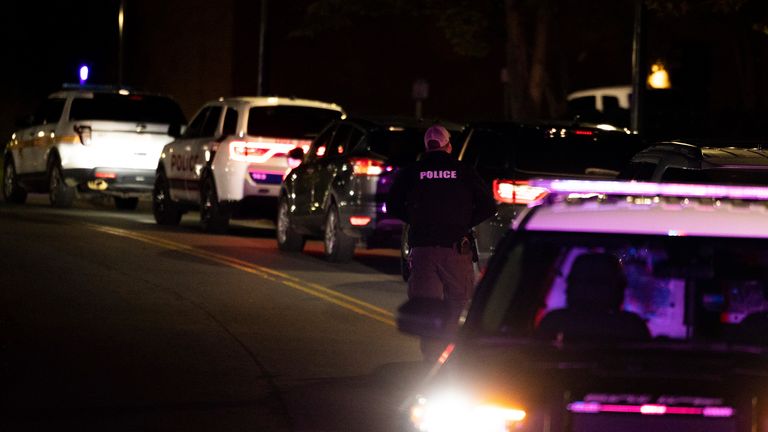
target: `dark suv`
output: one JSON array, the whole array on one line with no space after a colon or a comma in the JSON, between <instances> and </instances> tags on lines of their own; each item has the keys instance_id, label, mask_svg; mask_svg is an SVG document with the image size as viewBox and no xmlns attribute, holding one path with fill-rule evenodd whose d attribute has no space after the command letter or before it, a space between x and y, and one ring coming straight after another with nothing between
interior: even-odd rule
<instances>
[{"instance_id":1,"label":"dark suv","mask_svg":"<svg viewBox=\"0 0 768 432\"><path fill-rule=\"evenodd\" d=\"M614 178L625 166L634 154L645 147L638 135L605 125L564 123L556 122L523 124L514 122L478 122L467 125L464 142L454 142L454 154L462 161L474 167L492 190L498 204L498 214L475 228L481 268L493 252L496 244L506 231L519 212L547 192L544 188L530 186L527 180L538 177L597 178ZM409 251L406 234L401 245L401 265L404 280L408 278L411 270L408 263Z\"/></svg>"},{"instance_id":2,"label":"dark suv","mask_svg":"<svg viewBox=\"0 0 768 432\"><path fill-rule=\"evenodd\" d=\"M621 178L642 181L689 183L693 182L706 183L718 183L768 185L768 150L762 148L762 143L742 142L701 143L693 141L670 141L656 143L635 155L620 176Z\"/></svg>"},{"instance_id":3,"label":"dark suv","mask_svg":"<svg viewBox=\"0 0 768 432\"><path fill-rule=\"evenodd\" d=\"M385 203L387 193L394 175L399 167L414 161L423 150L423 133L435 122L414 119L392 118L348 118L331 123L313 142L306 155L301 149L295 149L289 156L303 161L287 175L282 185L279 197L276 235L279 249L289 251L302 251L306 237L323 237L325 257L330 261L343 262L353 258L356 243L362 243L368 247L399 247L402 231L402 221L388 215ZM461 127L443 123L450 130L458 137Z\"/></svg>"}]
</instances>

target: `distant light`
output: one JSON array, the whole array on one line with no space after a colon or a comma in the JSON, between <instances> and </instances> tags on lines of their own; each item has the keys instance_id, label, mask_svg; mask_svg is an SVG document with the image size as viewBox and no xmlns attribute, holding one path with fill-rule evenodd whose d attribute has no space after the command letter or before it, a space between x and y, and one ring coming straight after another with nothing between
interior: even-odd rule
<instances>
[{"instance_id":1,"label":"distant light","mask_svg":"<svg viewBox=\"0 0 768 432\"><path fill-rule=\"evenodd\" d=\"M127 90L125 89L121 89L117 92L121 95L128 95L131 93Z\"/></svg>"},{"instance_id":2,"label":"distant light","mask_svg":"<svg viewBox=\"0 0 768 432\"><path fill-rule=\"evenodd\" d=\"M89 75L89 69L87 65L83 65L79 68L79 72L80 84L84 84L88 79Z\"/></svg>"},{"instance_id":3,"label":"distant light","mask_svg":"<svg viewBox=\"0 0 768 432\"><path fill-rule=\"evenodd\" d=\"M671 89L671 84L668 72L667 72L663 63L659 61L651 66L651 73L648 77L647 83L650 88L655 89Z\"/></svg>"}]
</instances>

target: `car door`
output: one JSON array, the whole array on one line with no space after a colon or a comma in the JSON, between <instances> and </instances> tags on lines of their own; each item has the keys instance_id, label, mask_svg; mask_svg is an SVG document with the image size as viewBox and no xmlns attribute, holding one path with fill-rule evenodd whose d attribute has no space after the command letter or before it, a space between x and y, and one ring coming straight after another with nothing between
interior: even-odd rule
<instances>
[{"instance_id":1,"label":"car door","mask_svg":"<svg viewBox=\"0 0 768 432\"><path fill-rule=\"evenodd\" d=\"M313 225L320 226L324 223L325 217L335 185L335 180L337 175L341 169L341 166L346 164L345 156L349 145L350 138L353 134L358 140L363 135L352 126L347 124L340 124L330 140L325 152L325 156L317 161L312 188L310 207L310 218Z\"/></svg>"},{"instance_id":2,"label":"car door","mask_svg":"<svg viewBox=\"0 0 768 432\"><path fill-rule=\"evenodd\" d=\"M183 135L168 146L168 155L170 162L166 164L167 176L170 184L171 196L176 200L196 203L199 198L197 180L199 176L198 170L201 170L205 160L196 160L197 150L211 141L218 127L218 122L221 111L221 106L205 106L195 116Z\"/></svg>"},{"instance_id":3,"label":"car door","mask_svg":"<svg viewBox=\"0 0 768 432\"><path fill-rule=\"evenodd\" d=\"M48 151L51 147L56 134L56 127L61 117L66 99L60 98L52 98L44 101L31 118L32 120L29 126L18 132L20 144L17 163L17 173L22 174L45 173L47 168L47 157Z\"/></svg>"},{"instance_id":4,"label":"car door","mask_svg":"<svg viewBox=\"0 0 768 432\"><path fill-rule=\"evenodd\" d=\"M288 181L292 186L288 191L292 196L293 205L295 206L293 217L298 225L309 226L309 218L317 211L312 206L317 204L314 198L315 188L314 186L320 176L319 169L327 155L327 150L336 128L334 125L324 130L312 143L302 164L293 170Z\"/></svg>"}]
</instances>

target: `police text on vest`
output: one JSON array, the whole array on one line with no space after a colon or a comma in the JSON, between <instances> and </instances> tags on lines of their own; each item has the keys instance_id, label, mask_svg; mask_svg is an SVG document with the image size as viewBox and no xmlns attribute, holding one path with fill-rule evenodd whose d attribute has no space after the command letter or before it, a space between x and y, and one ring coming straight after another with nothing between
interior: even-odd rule
<instances>
[{"instance_id":1,"label":"police text on vest","mask_svg":"<svg viewBox=\"0 0 768 432\"><path fill-rule=\"evenodd\" d=\"M456 171L452 170L430 170L428 171L420 171L420 180L425 178L430 179L456 179Z\"/></svg>"}]
</instances>

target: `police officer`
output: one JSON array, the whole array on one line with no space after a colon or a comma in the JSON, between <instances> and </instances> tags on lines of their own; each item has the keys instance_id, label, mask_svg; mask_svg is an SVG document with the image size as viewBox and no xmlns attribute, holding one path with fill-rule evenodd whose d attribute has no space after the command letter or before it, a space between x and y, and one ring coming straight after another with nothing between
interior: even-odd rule
<instances>
[{"instance_id":1,"label":"police officer","mask_svg":"<svg viewBox=\"0 0 768 432\"><path fill-rule=\"evenodd\" d=\"M450 134L443 126L435 125L427 130L424 137L426 151L418 162L401 170L391 186L387 202L388 212L410 225L409 237L412 269L408 282L408 298L435 298L444 300L451 314L450 321L453 330L463 309L472 295L474 286L473 250L474 244L470 232L473 227L493 215L495 211L495 202L489 189L473 169L461 163L451 156L452 149ZM439 342L422 339L422 351L426 358L434 357L442 346Z\"/></svg>"}]
</instances>

